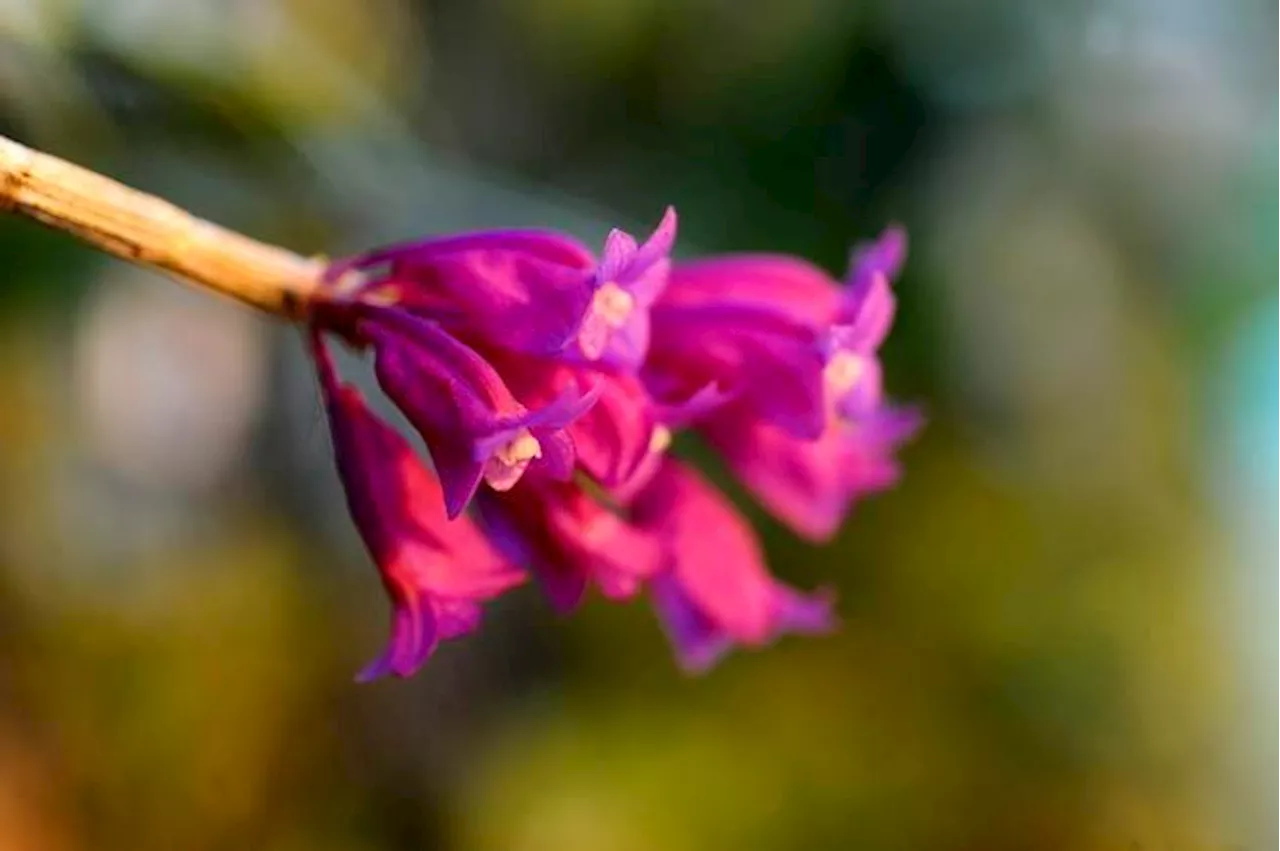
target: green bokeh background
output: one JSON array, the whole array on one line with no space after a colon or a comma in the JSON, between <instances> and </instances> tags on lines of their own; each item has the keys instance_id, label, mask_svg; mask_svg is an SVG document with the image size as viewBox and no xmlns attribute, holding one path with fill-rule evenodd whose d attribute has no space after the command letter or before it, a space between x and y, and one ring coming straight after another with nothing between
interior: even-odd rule
<instances>
[{"instance_id":1,"label":"green bokeh background","mask_svg":"<svg viewBox=\"0 0 1280 851\"><path fill-rule=\"evenodd\" d=\"M350 677L384 641L385 601L341 506L311 376L296 333L7 217L0 231L0 849L419 849L570 851L722 849L1181 849L1215 851L1276 847L1277 510L1276 8L1258 1L813 0L239 0L0 1L0 131L170 198L200 214L306 253L335 255L382 241L472 227L550 224L597 243L614 223L643 231L669 202L681 210L681 253L763 249L803 254L839 273L851 243L899 220L913 235L898 324L884 354L890 391L928 409L929 429L905 453L902 486L859 507L833 546L807 547L749 505L778 574L797 584L835 586L845 624L837 636L736 655L704 679L678 675L648 610L593 601L573 619L555 618L528 588L498 603L482 635L445 648L417 679L355 686Z\"/></svg>"}]
</instances>

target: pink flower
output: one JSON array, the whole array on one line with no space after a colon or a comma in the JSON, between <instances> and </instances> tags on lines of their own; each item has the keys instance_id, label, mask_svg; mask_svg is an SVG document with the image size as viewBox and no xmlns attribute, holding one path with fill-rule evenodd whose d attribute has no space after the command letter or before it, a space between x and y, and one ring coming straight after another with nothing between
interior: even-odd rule
<instances>
[{"instance_id":1,"label":"pink flower","mask_svg":"<svg viewBox=\"0 0 1280 851\"><path fill-rule=\"evenodd\" d=\"M664 548L664 569L651 584L655 607L683 667L694 672L708 668L735 644L763 647L784 633L825 633L834 627L829 595L806 596L776 581L767 570L760 547L749 525L719 492L687 468L668 460L632 504L634 524L659 536Z\"/></svg>"},{"instance_id":2,"label":"pink flower","mask_svg":"<svg viewBox=\"0 0 1280 851\"><path fill-rule=\"evenodd\" d=\"M389 674L406 677L418 670L440 642L475 631L481 620L481 603L524 581L524 574L500 556L468 520L448 521L442 509L440 486L399 433L372 414L355 388L340 382L320 333L312 333L312 347L331 431L335 458L351 515L376 565L393 606L392 635L386 651L357 676L363 681Z\"/></svg>"},{"instance_id":3,"label":"pink flower","mask_svg":"<svg viewBox=\"0 0 1280 851\"><path fill-rule=\"evenodd\" d=\"M573 610L581 601L588 586L594 584L607 599L621 600L636 596L642 584L660 569L662 553L658 541L573 483L537 482L506 494L486 494L478 503L480 517L488 535L510 559L529 566L555 609L564 613Z\"/></svg>"},{"instance_id":4,"label":"pink flower","mask_svg":"<svg viewBox=\"0 0 1280 851\"><path fill-rule=\"evenodd\" d=\"M610 601L630 600L647 588L683 667L702 671L733 646L761 647L785 633L824 633L835 623L828 594L804 595L771 577L749 525L715 488L668 456L677 431L695 427L764 506L806 538L823 539L834 533L854 499L897 482L896 450L919 429L920 416L886 401L878 351L892 323L895 305L890 283L904 260L905 236L894 229L855 251L846 287L802 259L772 255L742 255L671 265L676 216L670 209L643 245L617 229L608 234L600 260L573 238L549 231L494 231L435 238L387 248L334 264L311 308L312 345L348 506L392 601L392 635L385 652L361 673L360 679L416 672L440 641L476 630L484 603L533 575L556 610L570 611L592 586ZM337 377L322 334L335 334L355 349L371 352L378 384L422 437L435 469L434 476L402 436L372 414L358 393Z\"/></svg>"},{"instance_id":5,"label":"pink flower","mask_svg":"<svg viewBox=\"0 0 1280 851\"><path fill-rule=\"evenodd\" d=\"M534 409L521 405L491 362L432 322L390 308L368 307L357 325L357 336L372 345L378 382L423 437L442 482L447 515L458 517L483 480L494 490L510 490L531 469L553 478L567 479L573 471L574 445L565 429L593 405L597 394L592 388L565 386L557 397Z\"/></svg>"},{"instance_id":6,"label":"pink flower","mask_svg":"<svg viewBox=\"0 0 1280 851\"><path fill-rule=\"evenodd\" d=\"M669 315L679 312L735 309L773 315L776 321L805 329L795 335L812 341L811 361L795 360L795 380L787 386L785 377L763 369L764 358L744 358L741 365L718 374L731 388L745 382L747 389L732 393L729 402L700 419L696 426L762 504L802 536L823 541L835 533L856 498L894 486L899 475L894 453L918 431L923 419L916 410L892 407L885 398L878 350L892 324L895 306L889 279L899 271L905 255L905 234L890 228L877 241L855 249L847 285L842 288L823 271L801 259L772 255L740 255L676 265L661 303L655 310L655 340L663 339ZM672 384L671 374L691 357L658 361L649 379ZM807 412L807 429L795 428L799 422L782 411ZM701 369L693 380L707 380L710 373ZM666 344L655 344L655 359Z\"/></svg>"}]
</instances>

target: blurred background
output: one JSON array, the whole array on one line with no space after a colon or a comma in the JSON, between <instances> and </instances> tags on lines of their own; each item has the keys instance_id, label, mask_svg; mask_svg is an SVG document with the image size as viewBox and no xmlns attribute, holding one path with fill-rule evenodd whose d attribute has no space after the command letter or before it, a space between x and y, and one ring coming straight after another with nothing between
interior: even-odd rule
<instances>
[{"instance_id":1,"label":"blurred background","mask_svg":"<svg viewBox=\"0 0 1280 851\"><path fill-rule=\"evenodd\" d=\"M402 849L594 851L654 849L1069 849L1249 851L1277 846L1277 313L1277 7L1261 0L462 0L0 0L0 132L159 193L205 216L305 253L334 254L423 233L511 225L561 226L597 245L612 224L643 232L670 202L681 211L681 252L768 250L799 253L841 273L849 245L898 220L914 239L886 364L891 392L927 406L930 426L906 452L903 485L860 506L834 546L812 549L755 512L775 569L792 583L836 585L846 626L838 636L736 655L701 680L680 676L647 608L592 602L574 619L554 618L528 588L500 602L481 635L446 647L417 679L356 687L351 676L385 641L386 602L340 502L313 380L295 331L103 256L10 216L0 222L0 849Z\"/></svg>"}]
</instances>

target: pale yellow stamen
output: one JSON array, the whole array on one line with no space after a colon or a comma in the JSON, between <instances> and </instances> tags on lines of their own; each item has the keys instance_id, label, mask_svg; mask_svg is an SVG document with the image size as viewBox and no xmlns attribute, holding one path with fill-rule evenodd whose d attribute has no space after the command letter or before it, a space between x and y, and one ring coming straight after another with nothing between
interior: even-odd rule
<instances>
[{"instance_id":1,"label":"pale yellow stamen","mask_svg":"<svg viewBox=\"0 0 1280 851\"><path fill-rule=\"evenodd\" d=\"M649 446L649 452L653 454L658 454L667 450L670 446L672 442L672 433L670 429L663 425L658 425L652 430Z\"/></svg>"},{"instance_id":2,"label":"pale yellow stamen","mask_svg":"<svg viewBox=\"0 0 1280 851\"><path fill-rule=\"evenodd\" d=\"M542 456L542 448L539 441L525 428L509 441L498 448L486 462L484 474L485 480L492 489L499 491L509 490L518 482L529 465L533 460Z\"/></svg>"},{"instance_id":3,"label":"pale yellow stamen","mask_svg":"<svg viewBox=\"0 0 1280 851\"><path fill-rule=\"evenodd\" d=\"M855 386L865 371L866 367L865 358L857 354L846 351L838 351L826 364L823 375L825 385L833 397L847 392Z\"/></svg>"},{"instance_id":4,"label":"pale yellow stamen","mask_svg":"<svg viewBox=\"0 0 1280 851\"><path fill-rule=\"evenodd\" d=\"M579 332L578 343L583 356L589 360L596 360L603 356L613 331L620 329L626 324L635 307L635 298L614 281L604 282L595 292L590 307Z\"/></svg>"},{"instance_id":5,"label":"pale yellow stamen","mask_svg":"<svg viewBox=\"0 0 1280 851\"><path fill-rule=\"evenodd\" d=\"M592 312L601 318L605 324L612 328L619 328L624 325L635 307L635 298L615 282L610 281L605 283L598 288L594 294L592 302Z\"/></svg>"}]
</instances>

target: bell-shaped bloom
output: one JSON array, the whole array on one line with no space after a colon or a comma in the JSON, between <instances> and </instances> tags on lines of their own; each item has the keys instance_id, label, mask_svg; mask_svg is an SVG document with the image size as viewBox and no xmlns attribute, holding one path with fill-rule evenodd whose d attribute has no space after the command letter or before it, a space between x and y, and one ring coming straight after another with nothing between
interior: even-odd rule
<instances>
[{"instance_id":1,"label":"bell-shaped bloom","mask_svg":"<svg viewBox=\"0 0 1280 851\"><path fill-rule=\"evenodd\" d=\"M395 309L365 306L356 334L373 347L378 383L424 438L442 483L447 516L457 518L483 481L495 490L510 490L530 468L552 478L566 479L573 473L574 447L566 428L594 404L596 391L567 386L557 398L532 411L516 399L491 363L433 322Z\"/></svg>"},{"instance_id":2,"label":"bell-shaped bloom","mask_svg":"<svg viewBox=\"0 0 1280 851\"><path fill-rule=\"evenodd\" d=\"M906 246L905 233L896 227L887 230L874 242L858 246L853 254L846 288L843 292L827 340L827 364L824 374L829 403L835 416L847 422L876 417L884 401L882 370L876 353L891 329L896 307L890 283L904 262Z\"/></svg>"},{"instance_id":3,"label":"bell-shaped bloom","mask_svg":"<svg viewBox=\"0 0 1280 851\"><path fill-rule=\"evenodd\" d=\"M728 302L711 302L699 305L668 305L660 301L652 311L651 349L641 374L650 390L658 399L689 398L710 386L740 403L740 409L753 417L771 423L801 439L814 439L822 433L826 420L822 374L826 363L825 340L818 330L769 307ZM680 266L675 266L670 275L673 284L680 277Z\"/></svg>"},{"instance_id":4,"label":"bell-shaped bloom","mask_svg":"<svg viewBox=\"0 0 1280 851\"><path fill-rule=\"evenodd\" d=\"M671 430L660 419L661 413L639 380L633 374L613 372L595 372L593 381L601 390L595 405L571 425L569 431L577 451L577 465L603 488L610 491L629 486L651 455L664 453L671 441Z\"/></svg>"},{"instance_id":5,"label":"bell-shaped bloom","mask_svg":"<svg viewBox=\"0 0 1280 851\"><path fill-rule=\"evenodd\" d=\"M897 481L896 449L918 429L920 416L886 401L878 352L895 315L891 281L903 263L906 238L896 229L855 250L846 287L803 259L771 255L740 255L672 265L676 213L669 208L648 240L612 230L599 257L571 237L549 231L509 230L449 236L394 246L333 264L307 312L340 471L353 516L393 601L392 636L386 651L361 674L362 678L414 672L441 641L476 629L482 604L532 573L557 610L573 609L592 585L609 599L630 599L646 587L686 669L703 670L733 646L763 646L785 632L817 633L833 626L830 599L793 590L769 575L753 532L725 498L667 453L676 430L697 429L764 506L807 538L829 538L855 499ZM320 337L323 332L371 353L378 383L423 438L436 470L432 475L401 436L371 414L355 390L339 382ZM461 515L470 503L476 507L476 524Z\"/></svg>"},{"instance_id":6,"label":"bell-shaped bloom","mask_svg":"<svg viewBox=\"0 0 1280 851\"><path fill-rule=\"evenodd\" d=\"M758 541L750 527L721 493L687 468L668 460L631 505L633 523L661 538L665 553L664 569L651 583L655 608L685 670L697 672L709 667L734 645L763 646L784 633L823 633L835 627L829 598L825 593L807 596L777 581L767 570Z\"/></svg>"},{"instance_id":7,"label":"bell-shaped bloom","mask_svg":"<svg viewBox=\"0 0 1280 851\"><path fill-rule=\"evenodd\" d=\"M885 400L878 350L892 324L895 305L890 283L904 260L905 236L900 229L888 229L877 241L854 249L848 283L843 288L821 270L801 259L771 255L749 255L715 258L674 267L667 290L655 315L664 326L667 309L692 311L731 308L769 313L805 328L818 343L817 391L810 387L805 396L818 402L809 412L817 416L818 428L805 434L766 415L770 398L779 395L778 382L760 382L760 401L745 395L701 420L696 427L726 459L732 471L772 513L808 539L829 539L857 497L890 487L898 478L893 453L918 430L922 419L916 411L892 408Z\"/></svg>"},{"instance_id":8,"label":"bell-shaped bloom","mask_svg":"<svg viewBox=\"0 0 1280 851\"><path fill-rule=\"evenodd\" d=\"M350 513L378 569L392 605L391 639L385 651L357 676L363 681L389 674L405 677L419 669L441 641L475 631L481 619L481 603L522 582L525 575L500 555L468 520L447 521L442 508L440 485L401 435L373 414L353 387L341 383L318 332L312 341L337 464Z\"/></svg>"},{"instance_id":9,"label":"bell-shaped bloom","mask_svg":"<svg viewBox=\"0 0 1280 851\"><path fill-rule=\"evenodd\" d=\"M648 309L665 285L676 228L676 213L669 207L654 234L641 246L626 232L614 229L608 236L599 262L578 240L551 231L507 230L441 237L387 247L336 263L330 268L329 279L337 284L357 272L364 280L345 296L392 304L440 323L459 336L517 352L542 355L569 354L584 360L633 369L643 360L648 338Z\"/></svg>"},{"instance_id":10,"label":"bell-shaped bloom","mask_svg":"<svg viewBox=\"0 0 1280 851\"><path fill-rule=\"evenodd\" d=\"M689 398L665 404L652 398L642 381L629 373L597 372L591 380L601 391L597 403L568 427L577 451L578 466L617 501L624 502L645 484L656 470L670 445L676 430L720 405L724 397L715 386L702 387Z\"/></svg>"},{"instance_id":11,"label":"bell-shaped bloom","mask_svg":"<svg viewBox=\"0 0 1280 851\"><path fill-rule=\"evenodd\" d=\"M635 369L643 362L649 345L649 310L665 288L671 263L670 256L676 234L677 220L674 208L668 207L656 230L643 245L638 245L632 236L615 228L606 239L601 260L593 279L592 300L584 318L577 339L578 352L583 359L626 369Z\"/></svg>"},{"instance_id":12,"label":"bell-shaped bloom","mask_svg":"<svg viewBox=\"0 0 1280 851\"><path fill-rule=\"evenodd\" d=\"M915 409L881 409L854 422L834 421L817 441L800 441L774 427L737 414L729 408L713 414L700 424L700 431L725 460L729 468L767 510L801 536L813 541L826 541L834 535L856 499L894 487L901 474L894 456L897 449L917 432L923 419Z\"/></svg>"},{"instance_id":13,"label":"bell-shaped bloom","mask_svg":"<svg viewBox=\"0 0 1280 851\"><path fill-rule=\"evenodd\" d=\"M701 388L690 397L666 403L654 399L645 384L632 372L603 366L527 356L515 356L495 350L485 354L502 375L515 397L530 409L541 409L585 387L592 388L596 401L566 428L575 450L577 468L618 501L642 486L671 443L674 431L723 403L727 398L713 386Z\"/></svg>"},{"instance_id":14,"label":"bell-shaped bloom","mask_svg":"<svg viewBox=\"0 0 1280 851\"><path fill-rule=\"evenodd\" d=\"M520 352L547 354L559 352L575 340L592 297L592 278L596 263L590 251L578 241L556 232L536 230L502 230L433 238L390 246L334 263L327 272L339 298L391 305L442 324L452 332L473 337ZM354 276L359 282L353 291L347 291L342 283Z\"/></svg>"},{"instance_id":15,"label":"bell-shaped bloom","mask_svg":"<svg viewBox=\"0 0 1280 851\"><path fill-rule=\"evenodd\" d=\"M735 388L746 404L735 406L740 414L778 426L799 439L816 439L832 416L852 419L872 413L883 402L882 371L875 353L890 329L896 304L889 284L905 260L905 232L890 227L875 242L858 246L853 253L847 286L841 287L826 272L802 259L781 255L732 255L679 264L670 272L668 286L654 313L655 329L654 356L646 371L655 390L684 382L716 380L722 387Z\"/></svg>"},{"instance_id":16,"label":"bell-shaped bloom","mask_svg":"<svg viewBox=\"0 0 1280 851\"><path fill-rule=\"evenodd\" d=\"M717 256L678 263L661 300L664 306L694 307L721 304L751 306L781 313L798 322L813 327L823 327L831 324L839 312L842 290L828 272L804 259L788 255L751 253Z\"/></svg>"},{"instance_id":17,"label":"bell-shaped bloom","mask_svg":"<svg viewBox=\"0 0 1280 851\"><path fill-rule=\"evenodd\" d=\"M531 569L553 607L561 612L569 612L579 604L588 586L595 585L607 599L627 599L637 594L643 582L654 575L662 565L662 549L654 536L635 527L577 484L539 479L507 493L485 493L476 501L480 519L490 537L506 557Z\"/></svg>"},{"instance_id":18,"label":"bell-shaped bloom","mask_svg":"<svg viewBox=\"0 0 1280 851\"><path fill-rule=\"evenodd\" d=\"M663 293L662 304L668 306L701 306L711 304L730 304L762 308L779 312L801 323L817 328L845 325L864 311L862 303L870 294L883 295L876 285L891 283L898 274L905 260L906 234L900 227L889 227L875 241L856 245L852 253L846 283L843 287L821 268L799 257L774 254L733 254L679 263Z\"/></svg>"},{"instance_id":19,"label":"bell-shaped bloom","mask_svg":"<svg viewBox=\"0 0 1280 851\"><path fill-rule=\"evenodd\" d=\"M669 443L669 434L664 436L654 406L643 385L630 373L567 361L512 355L494 351L486 354L500 372L516 399L533 410L548 406L583 387L591 387L596 401L567 427L568 436L572 439L577 466L602 487L611 488L627 482L654 445Z\"/></svg>"}]
</instances>

